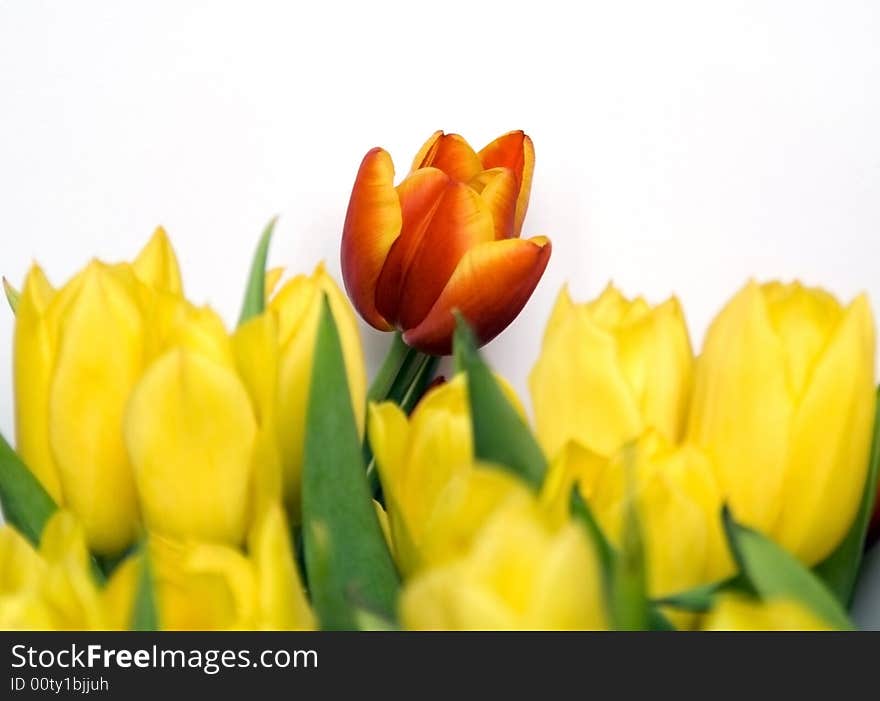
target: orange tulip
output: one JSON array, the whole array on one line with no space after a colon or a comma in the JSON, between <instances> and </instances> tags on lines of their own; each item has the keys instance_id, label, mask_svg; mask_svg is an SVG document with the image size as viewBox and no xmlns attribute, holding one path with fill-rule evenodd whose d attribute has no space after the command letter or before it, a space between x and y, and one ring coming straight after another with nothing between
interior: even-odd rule
<instances>
[{"instance_id":1,"label":"orange tulip","mask_svg":"<svg viewBox=\"0 0 880 701\"><path fill-rule=\"evenodd\" d=\"M487 343L511 323L525 305L543 273L552 250L548 239L541 236L529 239L518 239L528 204L534 160L532 140L521 131L507 133L476 153L460 135L435 132L420 150L407 177L395 188L393 160L385 150L374 147L364 158L355 181L344 226L341 251L342 271L346 289L356 309L368 323L380 330L401 329L406 344L435 355L449 354L455 322L452 311L458 309L470 323L481 343Z\"/></svg>"}]
</instances>

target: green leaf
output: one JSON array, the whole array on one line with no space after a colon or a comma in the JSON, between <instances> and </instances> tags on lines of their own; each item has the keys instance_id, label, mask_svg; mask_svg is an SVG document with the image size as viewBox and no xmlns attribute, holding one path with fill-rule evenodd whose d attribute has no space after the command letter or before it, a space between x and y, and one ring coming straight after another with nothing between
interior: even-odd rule
<instances>
[{"instance_id":1,"label":"green leaf","mask_svg":"<svg viewBox=\"0 0 880 701\"><path fill-rule=\"evenodd\" d=\"M761 534L736 522L726 506L721 515L730 547L741 573L749 582L759 597L764 600L786 598L799 602L836 629L851 630L853 626L837 599L812 572L803 566L789 553Z\"/></svg>"},{"instance_id":2,"label":"green leaf","mask_svg":"<svg viewBox=\"0 0 880 701\"><path fill-rule=\"evenodd\" d=\"M473 334L463 317L457 314L457 325L454 337L454 351L457 369L466 373L473 431L475 457L495 463L513 472L537 491L542 485L547 465L543 454L526 423L508 400L493 374L478 352Z\"/></svg>"},{"instance_id":3,"label":"green leaf","mask_svg":"<svg viewBox=\"0 0 880 701\"><path fill-rule=\"evenodd\" d=\"M131 629L135 631L156 631L160 629L158 615L152 568L147 541L145 539L140 548L140 570L132 614Z\"/></svg>"},{"instance_id":4,"label":"green leaf","mask_svg":"<svg viewBox=\"0 0 880 701\"><path fill-rule=\"evenodd\" d=\"M847 608L851 605L857 577L864 553L866 537L872 516L878 488L878 475L880 475L880 387L877 394L872 445L869 460L869 468L858 513L848 533L833 553L815 568L816 573L836 596L843 606Z\"/></svg>"},{"instance_id":5,"label":"green leaf","mask_svg":"<svg viewBox=\"0 0 880 701\"><path fill-rule=\"evenodd\" d=\"M570 504L570 514L583 525L596 550L597 556L605 578L609 583L616 555L613 548L608 541L594 517L591 510L582 497L578 487L574 486L571 491Z\"/></svg>"},{"instance_id":6,"label":"green leaf","mask_svg":"<svg viewBox=\"0 0 880 701\"><path fill-rule=\"evenodd\" d=\"M644 545L634 499L628 498L625 510L621 546L614 560L611 575L610 606L612 621L616 630L632 631L650 629L666 620L658 611L652 611L647 593L647 578Z\"/></svg>"},{"instance_id":7,"label":"green leaf","mask_svg":"<svg viewBox=\"0 0 880 701\"><path fill-rule=\"evenodd\" d=\"M20 292L16 290L6 277L3 277L2 280L5 293L8 303L14 314L17 312L17 309L20 298Z\"/></svg>"},{"instance_id":8,"label":"green leaf","mask_svg":"<svg viewBox=\"0 0 880 701\"><path fill-rule=\"evenodd\" d=\"M278 217L273 217L266 226L261 236L254 254L246 287L244 299L239 319L239 327L250 319L262 313L265 307L265 277L270 241Z\"/></svg>"},{"instance_id":9,"label":"green leaf","mask_svg":"<svg viewBox=\"0 0 880 701\"><path fill-rule=\"evenodd\" d=\"M652 600L654 606L667 606L686 611L698 613L705 612L712 608L715 596L724 585L723 581L700 586L681 592Z\"/></svg>"},{"instance_id":10,"label":"green leaf","mask_svg":"<svg viewBox=\"0 0 880 701\"><path fill-rule=\"evenodd\" d=\"M6 520L17 529L35 546L39 544L41 534L46 523L58 507L34 475L24 464L2 435L0 435L0 505Z\"/></svg>"},{"instance_id":11,"label":"green leaf","mask_svg":"<svg viewBox=\"0 0 880 701\"><path fill-rule=\"evenodd\" d=\"M676 631L677 629L659 609L653 606L648 609L648 629L652 631Z\"/></svg>"},{"instance_id":12,"label":"green leaf","mask_svg":"<svg viewBox=\"0 0 880 701\"><path fill-rule=\"evenodd\" d=\"M351 629L359 626L354 600L378 614L392 620L399 583L397 574L371 500L360 443L352 410L343 357L337 328L325 295L318 328L307 414L302 483L303 536L307 578L314 606L323 629Z\"/></svg>"}]
</instances>

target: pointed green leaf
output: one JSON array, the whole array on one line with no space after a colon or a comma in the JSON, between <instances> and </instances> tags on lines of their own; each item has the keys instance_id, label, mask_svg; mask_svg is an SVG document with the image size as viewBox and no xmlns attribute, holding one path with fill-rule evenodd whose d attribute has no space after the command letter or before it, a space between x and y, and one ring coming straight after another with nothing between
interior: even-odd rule
<instances>
[{"instance_id":1,"label":"pointed green leaf","mask_svg":"<svg viewBox=\"0 0 880 701\"><path fill-rule=\"evenodd\" d=\"M789 553L758 532L737 523L726 506L722 514L723 523L731 550L739 566L741 574L747 579L761 599L785 598L799 602L836 629L849 630L854 627L836 598L811 571L806 568Z\"/></svg>"},{"instance_id":2,"label":"pointed green leaf","mask_svg":"<svg viewBox=\"0 0 880 701\"><path fill-rule=\"evenodd\" d=\"M152 568L147 541L145 539L140 548L140 570L132 614L132 622L131 629L137 631L156 631L160 629L159 624L157 606Z\"/></svg>"},{"instance_id":3,"label":"pointed green leaf","mask_svg":"<svg viewBox=\"0 0 880 701\"><path fill-rule=\"evenodd\" d=\"M16 290L6 277L3 277L2 281L6 297L10 307L14 313L16 313L20 297L20 292Z\"/></svg>"},{"instance_id":4,"label":"pointed green leaf","mask_svg":"<svg viewBox=\"0 0 880 701\"><path fill-rule=\"evenodd\" d=\"M648 630L655 631L676 631L677 629L671 622L658 608L651 606L648 611Z\"/></svg>"},{"instance_id":5,"label":"pointed green leaf","mask_svg":"<svg viewBox=\"0 0 880 701\"><path fill-rule=\"evenodd\" d=\"M686 611L698 613L705 612L712 608L715 596L725 583L718 582L700 586L675 594L656 599L652 603L656 606L667 606Z\"/></svg>"},{"instance_id":6,"label":"pointed green leaf","mask_svg":"<svg viewBox=\"0 0 880 701\"><path fill-rule=\"evenodd\" d=\"M815 568L816 573L836 596L844 607L849 608L853 597L857 577L864 553L866 537L873 512L878 488L878 476L880 476L880 388L878 388L872 445L869 460L869 468L858 513L848 533L833 553Z\"/></svg>"},{"instance_id":7,"label":"pointed green leaf","mask_svg":"<svg viewBox=\"0 0 880 701\"><path fill-rule=\"evenodd\" d=\"M307 578L314 606L323 629L352 629L359 625L354 601L392 620L398 586L398 577L372 503L352 408L339 336L329 305L325 296L318 329L307 414L302 483L303 535Z\"/></svg>"},{"instance_id":8,"label":"pointed green leaf","mask_svg":"<svg viewBox=\"0 0 880 701\"><path fill-rule=\"evenodd\" d=\"M613 562L611 581L610 602L611 616L615 629L632 631L649 629L665 620L659 612L651 610L647 592L647 578L644 547L640 525L634 500L629 498L625 510L621 546Z\"/></svg>"},{"instance_id":9,"label":"pointed green leaf","mask_svg":"<svg viewBox=\"0 0 880 701\"><path fill-rule=\"evenodd\" d=\"M466 373L473 431L475 454L477 458L498 464L513 472L536 490L540 488L546 471L546 460L528 426L508 400L493 374L478 352L473 334L463 318L457 314L457 325L454 337L454 351L457 369Z\"/></svg>"},{"instance_id":10,"label":"pointed green leaf","mask_svg":"<svg viewBox=\"0 0 880 701\"><path fill-rule=\"evenodd\" d=\"M616 555L613 548L608 541L594 517L591 510L580 494L580 489L576 485L572 490L570 500L570 514L583 525L596 550L597 556L604 575L609 581Z\"/></svg>"},{"instance_id":11,"label":"pointed green leaf","mask_svg":"<svg viewBox=\"0 0 880 701\"><path fill-rule=\"evenodd\" d=\"M24 464L2 435L0 435L0 503L5 519L22 533L32 544L37 545L44 527L51 515L57 510L57 506L51 497L33 474Z\"/></svg>"},{"instance_id":12,"label":"pointed green leaf","mask_svg":"<svg viewBox=\"0 0 880 701\"><path fill-rule=\"evenodd\" d=\"M245 295L239 320L239 326L253 317L262 313L265 307L265 277L269 248L273 231L278 217L273 217L266 226L261 236L253 258L245 291Z\"/></svg>"}]
</instances>

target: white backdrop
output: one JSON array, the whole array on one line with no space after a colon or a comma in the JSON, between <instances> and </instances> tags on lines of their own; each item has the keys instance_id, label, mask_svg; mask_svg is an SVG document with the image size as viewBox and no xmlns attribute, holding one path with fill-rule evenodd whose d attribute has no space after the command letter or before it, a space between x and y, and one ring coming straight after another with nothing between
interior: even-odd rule
<instances>
[{"instance_id":1,"label":"white backdrop","mask_svg":"<svg viewBox=\"0 0 880 701\"><path fill-rule=\"evenodd\" d=\"M865 288L880 303L880 8L876 2L532 2L356 3L0 2L0 270L19 285L31 259L40 260L54 282L61 282L92 255L114 260L132 256L160 222L169 230L179 255L190 297L214 304L231 323L238 312L246 269L259 231L272 214L281 214L270 262L305 272L323 257L338 276L338 243L351 185L361 156L374 144L388 147L402 172L422 142L435 128L461 132L478 147L503 131L522 127L534 137L537 153L535 183L524 235L549 234L555 249L545 278L523 314L487 351L496 365L521 391L537 353L544 321L561 282L569 280L578 298L597 293L610 279L655 301L675 291L684 301L696 344L718 306L749 276L798 277L848 297ZM11 314L0 308L0 430L12 434ZM388 338L364 328L370 366L375 367Z\"/></svg>"},{"instance_id":2,"label":"white backdrop","mask_svg":"<svg viewBox=\"0 0 880 701\"><path fill-rule=\"evenodd\" d=\"M132 257L159 222L169 230L181 260L188 293L195 301L213 303L232 323L256 238L270 215L282 214L270 261L303 272L323 258L338 276L338 242L351 185L361 156L375 144L390 149L401 172L433 129L461 132L478 147L503 131L522 127L536 140L537 168L525 234L548 234L555 249L544 280L519 320L487 349L494 363L522 393L555 292L568 279L578 298L598 293L608 280L656 301L675 291L684 301L696 345L717 308L748 276L799 278L847 297L866 289L880 305L880 6L875 2L551 2L361 2L354 3L58 2L0 2L0 271L19 284L32 258L41 261L54 282L61 282L93 255L112 260ZM0 431L12 435L11 346L12 318L0 304ZM388 339L364 328L369 363L375 368ZM858 612L864 624L880 628L880 608L873 593ZM874 584L864 584L866 596L880 581L880 549L874 549Z\"/></svg>"}]
</instances>

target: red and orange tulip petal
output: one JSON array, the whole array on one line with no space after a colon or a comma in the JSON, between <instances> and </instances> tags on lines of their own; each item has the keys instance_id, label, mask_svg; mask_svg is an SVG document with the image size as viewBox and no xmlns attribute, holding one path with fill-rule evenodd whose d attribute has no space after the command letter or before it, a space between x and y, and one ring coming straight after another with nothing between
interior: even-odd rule
<instances>
[{"instance_id":1,"label":"red and orange tulip petal","mask_svg":"<svg viewBox=\"0 0 880 701\"><path fill-rule=\"evenodd\" d=\"M499 167L481 172L470 184L480 194L492 213L495 229L495 240L514 237L515 215L518 191L516 176L510 168Z\"/></svg>"},{"instance_id":2,"label":"red and orange tulip petal","mask_svg":"<svg viewBox=\"0 0 880 701\"><path fill-rule=\"evenodd\" d=\"M451 177L462 182L468 182L481 172L484 168L477 154L464 138L457 134L445 134L441 131L433 134L420 150L413 163L413 170L431 166L441 169Z\"/></svg>"},{"instance_id":3,"label":"red and orange tulip petal","mask_svg":"<svg viewBox=\"0 0 880 701\"><path fill-rule=\"evenodd\" d=\"M434 304L466 252L478 244L494 240L494 226L490 210L479 194L467 185L456 181L451 181L446 189L426 230L411 265L406 273L400 292L399 323L402 328L409 329L419 324Z\"/></svg>"},{"instance_id":4,"label":"red and orange tulip petal","mask_svg":"<svg viewBox=\"0 0 880 701\"><path fill-rule=\"evenodd\" d=\"M377 283L375 299L376 307L385 320L392 324L397 323L400 290L408 270L418 250L428 226L450 182L449 176L439 169L429 167L416 171L406 178L397 188L402 214L402 226L400 234L391 247Z\"/></svg>"},{"instance_id":5,"label":"red and orange tulip petal","mask_svg":"<svg viewBox=\"0 0 880 701\"><path fill-rule=\"evenodd\" d=\"M354 184L344 225L341 249L341 266L346 290L355 307L365 320L379 330L389 330L393 327L379 313L375 304L375 287L389 250L401 231L402 215L397 192L393 185L394 169L390 155L384 149L374 148L364 157Z\"/></svg>"},{"instance_id":6,"label":"red and orange tulip petal","mask_svg":"<svg viewBox=\"0 0 880 701\"><path fill-rule=\"evenodd\" d=\"M534 148L531 140L523 131L514 131L506 134L493 141L481 150L478 155L484 169L503 167L512 169L517 177L519 193L517 199L516 211L514 225L514 236L519 236L525 216L528 204L534 167Z\"/></svg>"},{"instance_id":7,"label":"red and orange tulip petal","mask_svg":"<svg viewBox=\"0 0 880 701\"><path fill-rule=\"evenodd\" d=\"M450 354L455 321L451 311L458 309L472 326L480 343L488 342L506 328L520 312L533 292L545 269L551 253L551 242L543 236L530 239L509 239L481 244L472 249L464 256L435 304L420 324L404 333L404 339L410 345L432 354Z\"/></svg>"}]
</instances>

